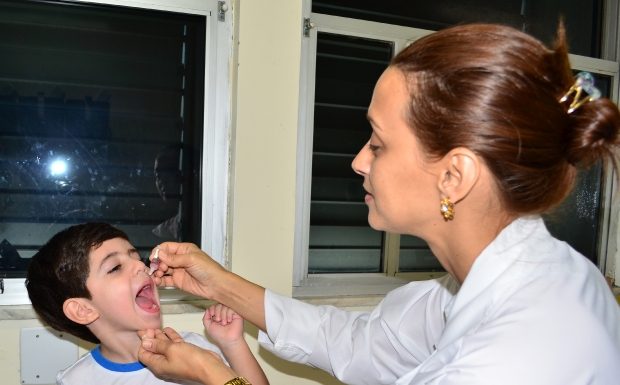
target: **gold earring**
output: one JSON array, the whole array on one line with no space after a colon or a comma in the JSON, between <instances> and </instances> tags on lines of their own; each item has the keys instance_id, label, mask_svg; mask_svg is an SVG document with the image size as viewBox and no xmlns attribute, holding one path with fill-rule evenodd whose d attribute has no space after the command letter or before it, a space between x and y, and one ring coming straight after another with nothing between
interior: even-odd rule
<instances>
[{"instance_id":1,"label":"gold earring","mask_svg":"<svg viewBox=\"0 0 620 385\"><path fill-rule=\"evenodd\" d=\"M452 220L454 219L454 205L450 200L448 197L444 198L440 201L440 211L445 221Z\"/></svg>"}]
</instances>

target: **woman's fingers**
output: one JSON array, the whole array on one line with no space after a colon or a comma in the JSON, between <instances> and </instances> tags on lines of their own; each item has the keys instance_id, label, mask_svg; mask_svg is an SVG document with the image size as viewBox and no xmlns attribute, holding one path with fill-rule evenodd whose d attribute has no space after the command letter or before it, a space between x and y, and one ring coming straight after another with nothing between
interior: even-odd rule
<instances>
[{"instance_id":1,"label":"woman's fingers","mask_svg":"<svg viewBox=\"0 0 620 385\"><path fill-rule=\"evenodd\" d=\"M174 342L182 342L183 340L179 333L175 330L169 327L165 327L162 334L163 334L170 340Z\"/></svg>"},{"instance_id":2,"label":"woman's fingers","mask_svg":"<svg viewBox=\"0 0 620 385\"><path fill-rule=\"evenodd\" d=\"M143 338L138 354L139 360L161 378L180 379L186 379L205 383L206 379L210 379L208 383L221 384L236 376L235 372L225 364L221 357L216 353L185 342L175 330L170 328L162 330L148 331L139 332L144 336L150 336L154 338Z\"/></svg>"}]
</instances>

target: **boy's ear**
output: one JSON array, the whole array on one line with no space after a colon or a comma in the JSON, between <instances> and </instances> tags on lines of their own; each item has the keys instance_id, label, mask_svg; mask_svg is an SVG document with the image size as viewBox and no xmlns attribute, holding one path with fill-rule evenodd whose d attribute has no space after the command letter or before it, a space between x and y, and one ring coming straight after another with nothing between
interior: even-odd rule
<instances>
[{"instance_id":1,"label":"boy's ear","mask_svg":"<svg viewBox=\"0 0 620 385\"><path fill-rule=\"evenodd\" d=\"M476 183L480 175L480 160L476 154L467 148L455 148L445 155L441 162L442 166L438 183L438 188L443 195L450 198L455 203L461 200L468 195Z\"/></svg>"},{"instance_id":2,"label":"boy's ear","mask_svg":"<svg viewBox=\"0 0 620 385\"><path fill-rule=\"evenodd\" d=\"M89 300L85 298L81 298L70 298L66 300L63 305L63 311L66 316L71 320L79 324L87 325L99 318L99 313Z\"/></svg>"}]
</instances>

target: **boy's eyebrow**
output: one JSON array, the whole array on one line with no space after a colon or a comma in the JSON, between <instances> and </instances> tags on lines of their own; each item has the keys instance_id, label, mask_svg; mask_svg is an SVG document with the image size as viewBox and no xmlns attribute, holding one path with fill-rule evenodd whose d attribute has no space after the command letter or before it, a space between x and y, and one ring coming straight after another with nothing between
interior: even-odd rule
<instances>
[{"instance_id":1,"label":"boy's eyebrow","mask_svg":"<svg viewBox=\"0 0 620 385\"><path fill-rule=\"evenodd\" d=\"M104 265L105 261L112 257L119 255L121 253L117 251L113 251L105 256L101 261L99 264L99 269ZM127 250L127 254L130 255L134 253L138 253L138 250L135 248L131 248Z\"/></svg>"},{"instance_id":2,"label":"boy's eyebrow","mask_svg":"<svg viewBox=\"0 0 620 385\"><path fill-rule=\"evenodd\" d=\"M104 265L107 260L119 254L119 252L115 251L114 251L104 256L99 263L98 267L99 271Z\"/></svg>"}]
</instances>

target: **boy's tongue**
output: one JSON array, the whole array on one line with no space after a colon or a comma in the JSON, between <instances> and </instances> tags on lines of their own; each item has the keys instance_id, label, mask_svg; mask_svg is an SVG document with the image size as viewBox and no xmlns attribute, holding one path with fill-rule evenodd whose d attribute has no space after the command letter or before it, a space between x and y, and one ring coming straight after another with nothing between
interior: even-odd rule
<instances>
[{"instance_id":1,"label":"boy's tongue","mask_svg":"<svg viewBox=\"0 0 620 385\"><path fill-rule=\"evenodd\" d=\"M136 297L136 304L145 311L153 313L158 312L160 307L157 300L156 300L152 285L148 285L139 291Z\"/></svg>"}]
</instances>

